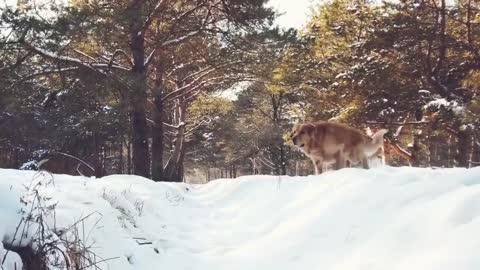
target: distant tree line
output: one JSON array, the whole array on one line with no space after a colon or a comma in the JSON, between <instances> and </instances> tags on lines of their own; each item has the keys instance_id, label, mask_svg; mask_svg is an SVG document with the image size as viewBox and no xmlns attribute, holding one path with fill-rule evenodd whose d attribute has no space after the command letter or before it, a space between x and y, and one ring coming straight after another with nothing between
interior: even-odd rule
<instances>
[{"instance_id":1,"label":"distant tree line","mask_svg":"<svg viewBox=\"0 0 480 270\"><path fill-rule=\"evenodd\" d=\"M344 122L366 131L385 127L390 129L386 145L387 163L394 166L472 167L480 164L480 2L471 0L406 0L384 4L362 0L331 0L317 7L303 31L281 30L273 26L274 12L265 6L266 0L220 0L90 1L76 0L66 7L52 5L39 7L27 1L1 11L0 24L0 168L38 167L38 161L49 159L43 166L54 172L102 176L115 173L137 174L158 181L184 181L186 176L208 180L221 177L234 177L245 174L303 175L313 172L310 162L289 146L284 136L297 121L330 120Z\"/></svg>"}]
</instances>

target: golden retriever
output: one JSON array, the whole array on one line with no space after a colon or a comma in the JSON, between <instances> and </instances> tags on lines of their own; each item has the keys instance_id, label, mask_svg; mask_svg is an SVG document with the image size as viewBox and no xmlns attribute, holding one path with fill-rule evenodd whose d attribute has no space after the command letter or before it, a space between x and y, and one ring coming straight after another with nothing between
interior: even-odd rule
<instances>
[{"instance_id":1,"label":"golden retriever","mask_svg":"<svg viewBox=\"0 0 480 270\"><path fill-rule=\"evenodd\" d=\"M294 146L298 148L313 161L315 169L315 174L320 174L326 165L333 164L336 170L346 167L347 163L351 166L361 163L364 169L368 169L368 158L376 153L383 147L383 136L389 131L385 129L378 130L370 139L360 131L347 125L333 122L321 122L299 124L295 125L292 131L291 138Z\"/></svg>"}]
</instances>

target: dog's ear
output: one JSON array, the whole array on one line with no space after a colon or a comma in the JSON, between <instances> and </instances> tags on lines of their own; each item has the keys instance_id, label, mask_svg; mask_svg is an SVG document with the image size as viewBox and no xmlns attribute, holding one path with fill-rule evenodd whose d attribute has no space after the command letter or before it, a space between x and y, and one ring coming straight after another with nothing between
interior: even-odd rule
<instances>
[{"instance_id":1,"label":"dog's ear","mask_svg":"<svg viewBox=\"0 0 480 270\"><path fill-rule=\"evenodd\" d=\"M301 133L305 133L310 134L314 133L315 130L315 126L312 124L305 124L301 126L299 132Z\"/></svg>"},{"instance_id":2,"label":"dog's ear","mask_svg":"<svg viewBox=\"0 0 480 270\"><path fill-rule=\"evenodd\" d=\"M301 129L302 124L298 123L295 123L293 127L291 133L292 136Z\"/></svg>"}]
</instances>

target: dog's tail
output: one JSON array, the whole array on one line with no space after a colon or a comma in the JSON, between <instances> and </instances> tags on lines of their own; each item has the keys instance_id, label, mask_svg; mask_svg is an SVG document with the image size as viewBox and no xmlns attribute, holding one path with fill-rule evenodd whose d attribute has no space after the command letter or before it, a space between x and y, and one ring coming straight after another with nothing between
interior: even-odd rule
<instances>
[{"instance_id":1,"label":"dog's tail","mask_svg":"<svg viewBox=\"0 0 480 270\"><path fill-rule=\"evenodd\" d=\"M384 139L384 135L390 131L386 129L380 129L373 135L371 141L366 143L365 146L364 150L366 155L369 156L371 156L377 152L379 148L383 146Z\"/></svg>"}]
</instances>

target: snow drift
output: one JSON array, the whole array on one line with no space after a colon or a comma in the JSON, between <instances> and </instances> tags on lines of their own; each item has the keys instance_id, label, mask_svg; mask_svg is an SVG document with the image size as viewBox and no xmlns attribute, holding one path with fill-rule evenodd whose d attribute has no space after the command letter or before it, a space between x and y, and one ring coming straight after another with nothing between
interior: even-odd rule
<instances>
[{"instance_id":1,"label":"snow drift","mask_svg":"<svg viewBox=\"0 0 480 270\"><path fill-rule=\"evenodd\" d=\"M369 170L349 169L306 177L251 176L230 180L217 180L205 185L155 183L140 177L122 175L110 176L100 179L54 175L54 185L44 187L39 191L59 202L56 208L56 225L67 227L83 217L90 215L83 224L84 237L102 258L111 259L99 265L103 269L185 269L206 270L285 269L386 270L402 269L417 270L480 270L480 169L434 169L381 167ZM10 239L19 218L18 210L22 207L18 198L22 196L23 185L31 182L36 172L11 170L0 170L0 238ZM4 268L9 269L18 258L17 254L9 253ZM5 250L0 247L0 256L4 256Z\"/></svg>"}]
</instances>

